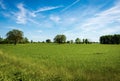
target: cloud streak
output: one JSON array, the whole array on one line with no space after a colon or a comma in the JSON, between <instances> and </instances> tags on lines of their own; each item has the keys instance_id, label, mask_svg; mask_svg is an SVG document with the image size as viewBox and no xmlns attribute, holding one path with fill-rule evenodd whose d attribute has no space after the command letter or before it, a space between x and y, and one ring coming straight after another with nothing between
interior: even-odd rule
<instances>
[{"instance_id":1,"label":"cloud streak","mask_svg":"<svg viewBox=\"0 0 120 81\"><path fill-rule=\"evenodd\" d=\"M0 0L0 5L2 9L6 9L5 3L4 5L2 0Z\"/></svg>"},{"instance_id":2,"label":"cloud streak","mask_svg":"<svg viewBox=\"0 0 120 81\"><path fill-rule=\"evenodd\" d=\"M38 16L36 14L40 12L43 12L53 10L61 7L63 6L54 6L56 7L52 6L54 7L49 7L39 8L39 9L35 11L36 10L32 11L31 11L25 8L24 6L25 5L21 3L17 5L17 8L20 10L16 13L13 14L16 16L16 23L21 24L25 24L29 21L35 24L40 25L40 23L38 23L38 22L34 20L34 17ZM51 17L52 19L53 20L57 22L58 21L59 21L58 17L53 18L54 17Z\"/></svg>"},{"instance_id":3,"label":"cloud streak","mask_svg":"<svg viewBox=\"0 0 120 81\"><path fill-rule=\"evenodd\" d=\"M59 8L63 7L61 6L52 6L50 7L46 7L40 8L37 10L33 12L36 13L47 11L53 10Z\"/></svg>"},{"instance_id":4,"label":"cloud streak","mask_svg":"<svg viewBox=\"0 0 120 81\"><path fill-rule=\"evenodd\" d=\"M59 16L51 15L50 18L50 20L54 21L55 23L59 23L61 19Z\"/></svg>"},{"instance_id":5,"label":"cloud streak","mask_svg":"<svg viewBox=\"0 0 120 81\"><path fill-rule=\"evenodd\" d=\"M79 2L81 0L76 0L76 1L69 5L60 12L63 12L70 8Z\"/></svg>"},{"instance_id":6,"label":"cloud streak","mask_svg":"<svg viewBox=\"0 0 120 81\"><path fill-rule=\"evenodd\" d=\"M52 7L47 7L39 8L39 9L34 11L30 13L31 16L36 17L36 14L42 12L54 10L60 8L64 6L50 6Z\"/></svg>"},{"instance_id":7,"label":"cloud streak","mask_svg":"<svg viewBox=\"0 0 120 81\"><path fill-rule=\"evenodd\" d=\"M79 23L74 25L75 26L77 26L71 30L64 32L67 36L71 35L70 36L69 38L73 37L73 38L77 36L82 35L84 37L89 37L96 41L98 41L99 37L100 36L106 34L111 34L120 33L120 14L119 16L120 12L120 6L119 4L115 4L114 6L106 10L101 12L95 13L94 14L92 17L89 17L83 20L85 21L81 23L80 21Z\"/></svg>"},{"instance_id":8,"label":"cloud streak","mask_svg":"<svg viewBox=\"0 0 120 81\"><path fill-rule=\"evenodd\" d=\"M113 24L116 23L120 23L120 14L119 16L120 12L120 5L118 4L113 7L100 13L96 14L95 15L94 17L89 19L84 23L83 24L82 26L84 30L89 30L90 31L94 29L97 30L95 29L100 29L105 27L109 27L108 26Z\"/></svg>"},{"instance_id":9,"label":"cloud streak","mask_svg":"<svg viewBox=\"0 0 120 81\"><path fill-rule=\"evenodd\" d=\"M22 24L26 24L27 20L26 13L27 15L27 10L25 9L23 4L21 3L22 4L18 4L17 7L20 11L16 14L17 18L17 22L15 23Z\"/></svg>"}]
</instances>

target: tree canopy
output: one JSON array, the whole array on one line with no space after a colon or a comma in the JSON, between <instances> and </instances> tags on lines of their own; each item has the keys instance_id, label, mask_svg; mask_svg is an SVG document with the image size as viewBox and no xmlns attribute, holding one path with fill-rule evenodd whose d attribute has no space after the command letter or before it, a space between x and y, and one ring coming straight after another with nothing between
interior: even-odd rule
<instances>
[{"instance_id":1,"label":"tree canopy","mask_svg":"<svg viewBox=\"0 0 120 81\"><path fill-rule=\"evenodd\" d=\"M7 40L9 40L9 42L14 43L16 46L17 42L18 42L22 40L23 38L23 32L19 30L15 29L14 29L10 31L5 35L7 36Z\"/></svg>"},{"instance_id":2,"label":"tree canopy","mask_svg":"<svg viewBox=\"0 0 120 81\"><path fill-rule=\"evenodd\" d=\"M51 41L52 40L48 39L47 38L46 43L51 43Z\"/></svg>"},{"instance_id":3,"label":"tree canopy","mask_svg":"<svg viewBox=\"0 0 120 81\"><path fill-rule=\"evenodd\" d=\"M1 37L0 38L0 45L2 43L4 39Z\"/></svg>"},{"instance_id":4,"label":"tree canopy","mask_svg":"<svg viewBox=\"0 0 120 81\"><path fill-rule=\"evenodd\" d=\"M118 34L114 34L116 35L109 35L101 36L100 39L100 43L103 44L120 44L120 35Z\"/></svg>"},{"instance_id":5,"label":"tree canopy","mask_svg":"<svg viewBox=\"0 0 120 81\"><path fill-rule=\"evenodd\" d=\"M57 43L65 43L66 41L66 36L64 35L56 35L54 39L54 42Z\"/></svg>"},{"instance_id":6,"label":"tree canopy","mask_svg":"<svg viewBox=\"0 0 120 81\"><path fill-rule=\"evenodd\" d=\"M12 44L12 43L16 45L18 43L24 44L25 43L30 43L30 42L27 37L25 37L23 36L23 32L19 30L15 29L12 30L8 32L7 31L6 38L2 38L2 36L0 36L0 44ZM75 41L75 42L72 40L68 40L66 43L66 36L62 34L59 34L55 36L53 40L54 43L63 43L74 44L72 43L81 44L86 44L97 43L95 42L90 42L90 39L89 41L86 37L86 39L82 39L82 40L81 42L80 38L76 38ZM120 34L116 34L112 35L107 35L101 36L99 40L100 42L100 44L120 44ZM45 43L46 42L47 43L51 43L53 42L49 39L45 39L47 40L42 42ZM34 40L31 40L31 43L34 43L36 43L32 41Z\"/></svg>"},{"instance_id":7,"label":"tree canopy","mask_svg":"<svg viewBox=\"0 0 120 81\"><path fill-rule=\"evenodd\" d=\"M81 42L79 38L76 38L75 41L76 44L80 44Z\"/></svg>"},{"instance_id":8,"label":"tree canopy","mask_svg":"<svg viewBox=\"0 0 120 81\"><path fill-rule=\"evenodd\" d=\"M27 37L25 37L19 42L22 43L29 43L29 41Z\"/></svg>"}]
</instances>

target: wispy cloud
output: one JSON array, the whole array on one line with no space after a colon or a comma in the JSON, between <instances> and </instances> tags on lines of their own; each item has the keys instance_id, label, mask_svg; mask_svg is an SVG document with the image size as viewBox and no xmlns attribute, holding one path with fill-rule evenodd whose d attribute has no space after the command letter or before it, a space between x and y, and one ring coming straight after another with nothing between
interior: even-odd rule
<instances>
[{"instance_id":1,"label":"wispy cloud","mask_svg":"<svg viewBox=\"0 0 120 81\"><path fill-rule=\"evenodd\" d=\"M46 7L40 8L29 13L31 16L36 17L36 14L42 12L48 11L56 9L63 7L64 6L53 6L49 7Z\"/></svg>"},{"instance_id":2,"label":"wispy cloud","mask_svg":"<svg viewBox=\"0 0 120 81\"><path fill-rule=\"evenodd\" d=\"M34 17L38 16L36 14L40 12L48 11L49 10L53 10L61 7L63 6L57 6L53 7L55 6L51 7L47 7L41 8L40 9L31 11L25 8L23 3L21 3L17 5L17 8L20 10L16 13L13 14L16 16L16 21L17 19L16 23L21 24L25 24L29 21L35 24L40 25L40 23L35 20ZM58 17L55 17L54 20L52 16L51 19L52 19L57 22L59 20Z\"/></svg>"},{"instance_id":3,"label":"wispy cloud","mask_svg":"<svg viewBox=\"0 0 120 81\"><path fill-rule=\"evenodd\" d=\"M79 2L81 0L77 0L75 1L71 4L69 5L61 11L61 12L65 11L73 6Z\"/></svg>"},{"instance_id":4,"label":"wispy cloud","mask_svg":"<svg viewBox=\"0 0 120 81\"><path fill-rule=\"evenodd\" d=\"M19 10L20 11L16 14L17 16L17 22L15 23L22 24L26 24L27 20L26 13L27 15L27 10L25 9L23 4L21 3L17 5L17 7Z\"/></svg>"},{"instance_id":5,"label":"wispy cloud","mask_svg":"<svg viewBox=\"0 0 120 81\"><path fill-rule=\"evenodd\" d=\"M33 12L36 13L47 11L52 10L63 7L61 6L52 6L50 7L46 7L40 8L37 10Z\"/></svg>"},{"instance_id":6,"label":"wispy cloud","mask_svg":"<svg viewBox=\"0 0 120 81\"><path fill-rule=\"evenodd\" d=\"M51 15L50 18L50 20L54 21L55 23L59 23L61 19L59 16Z\"/></svg>"},{"instance_id":7,"label":"wispy cloud","mask_svg":"<svg viewBox=\"0 0 120 81\"><path fill-rule=\"evenodd\" d=\"M69 35L69 38L73 37L73 38L77 36L79 37L81 35L84 37L88 37L94 39L92 40L98 41L99 37L100 36L106 34L114 34L119 32L120 34L120 14L119 16L120 12L120 6L118 3L116 4L112 7L108 9L101 12L95 13L94 12L93 16L91 16L83 20L85 21L81 22L77 23L79 24L74 24L75 28L74 28L71 30L64 32L68 37Z\"/></svg>"},{"instance_id":8,"label":"wispy cloud","mask_svg":"<svg viewBox=\"0 0 120 81\"><path fill-rule=\"evenodd\" d=\"M3 0L0 0L0 6L2 9L6 9L6 7L4 3L3 4Z\"/></svg>"},{"instance_id":9,"label":"wispy cloud","mask_svg":"<svg viewBox=\"0 0 120 81\"><path fill-rule=\"evenodd\" d=\"M39 33L40 33L44 32L41 30L36 31Z\"/></svg>"},{"instance_id":10,"label":"wispy cloud","mask_svg":"<svg viewBox=\"0 0 120 81\"><path fill-rule=\"evenodd\" d=\"M102 31L101 34L113 34L120 33L120 26L116 26L113 28L105 28L102 30L100 31Z\"/></svg>"},{"instance_id":11,"label":"wispy cloud","mask_svg":"<svg viewBox=\"0 0 120 81\"><path fill-rule=\"evenodd\" d=\"M95 14L94 17L90 18L91 19L85 20L87 21L82 24L83 29L91 31L91 30L96 29L94 30L99 29L106 27L107 27L112 24L116 23L120 23L120 14L119 16L120 12L120 5L118 4L113 7L109 9L99 13Z\"/></svg>"},{"instance_id":12,"label":"wispy cloud","mask_svg":"<svg viewBox=\"0 0 120 81\"><path fill-rule=\"evenodd\" d=\"M11 13L15 16L16 20L16 23L21 24L27 24L28 21L38 25L40 25L38 22L33 19L33 17L36 17L36 15L32 14L32 12L25 8L23 3L21 3L17 5L17 7L19 10L17 13L13 12Z\"/></svg>"},{"instance_id":13,"label":"wispy cloud","mask_svg":"<svg viewBox=\"0 0 120 81\"><path fill-rule=\"evenodd\" d=\"M30 18L27 18L27 20L37 25L42 25L40 23Z\"/></svg>"}]
</instances>

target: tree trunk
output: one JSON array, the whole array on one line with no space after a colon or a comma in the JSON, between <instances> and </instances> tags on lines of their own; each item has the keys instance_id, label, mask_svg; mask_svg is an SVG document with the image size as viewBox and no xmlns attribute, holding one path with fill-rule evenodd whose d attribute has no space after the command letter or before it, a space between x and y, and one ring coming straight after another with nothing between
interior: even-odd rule
<instances>
[{"instance_id":1,"label":"tree trunk","mask_svg":"<svg viewBox=\"0 0 120 81\"><path fill-rule=\"evenodd\" d=\"M15 39L14 45L18 44L17 43L17 41Z\"/></svg>"}]
</instances>

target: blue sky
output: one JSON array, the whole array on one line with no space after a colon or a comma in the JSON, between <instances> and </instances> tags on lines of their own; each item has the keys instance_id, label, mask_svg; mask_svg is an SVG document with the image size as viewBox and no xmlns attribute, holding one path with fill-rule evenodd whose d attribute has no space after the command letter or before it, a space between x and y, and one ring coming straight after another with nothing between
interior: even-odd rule
<instances>
[{"instance_id":1,"label":"blue sky","mask_svg":"<svg viewBox=\"0 0 120 81\"><path fill-rule=\"evenodd\" d=\"M91 41L99 41L99 37L102 35L111 34L120 34L120 0L0 0L0 36L5 37L3 38L7 37L5 36L7 32L13 29L18 29L24 32L24 36L28 38L29 40L40 41L46 41L44 40L49 39L53 40L54 37L58 34L64 34L67 36L67 40L71 40L71 39L75 40L78 37L82 39L84 38L88 38Z\"/></svg>"}]
</instances>

